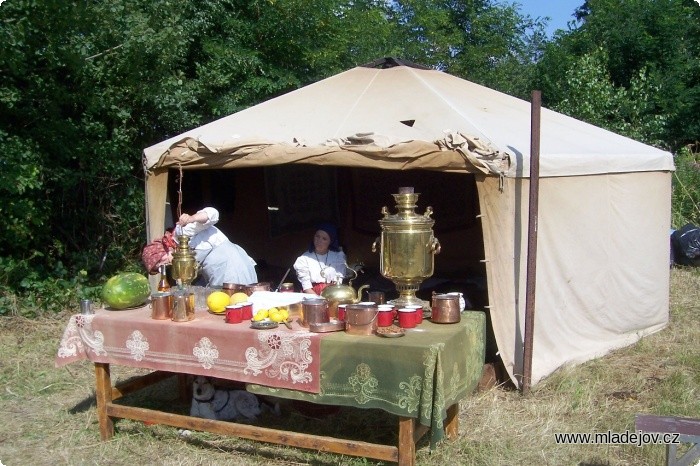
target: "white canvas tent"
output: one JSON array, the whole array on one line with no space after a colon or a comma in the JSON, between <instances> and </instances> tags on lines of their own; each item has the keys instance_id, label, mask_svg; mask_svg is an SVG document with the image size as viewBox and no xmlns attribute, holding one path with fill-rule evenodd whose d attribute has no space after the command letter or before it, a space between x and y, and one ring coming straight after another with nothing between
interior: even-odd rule
<instances>
[{"instance_id":1,"label":"white canvas tent","mask_svg":"<svg viewBox=\"0 0 700 466\"><path fill-rule=\"evenodd\" d=\"M384 59L339 74L168 139L144 150L148 239L163 234L168 168L236 168L298 163L397 170L422 169L475 175L480 207L491 321L500 356L515 384L521 383L526 277L530 131L530 103L438 71L421 68L393 59ZM549 110L542 109L536 302L532 370L532 385L563 365L586 361L633 342L664 327L668 319L670 201L673 162L671 154Z\"/></svg>"}]
</instances>

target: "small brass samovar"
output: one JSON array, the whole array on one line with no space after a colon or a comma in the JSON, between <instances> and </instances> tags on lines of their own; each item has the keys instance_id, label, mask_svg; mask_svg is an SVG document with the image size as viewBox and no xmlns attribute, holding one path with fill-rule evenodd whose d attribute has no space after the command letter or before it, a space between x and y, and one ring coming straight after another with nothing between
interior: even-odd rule
<instances>
[{"instance_id":1,"label":"small brass samovar","mask_svg":"<svg viewBox=\"0 0 700 466\"><path fill-rule=\"evenodd\" d=\"M383 218L379 220L382 231L380 241L380 274L394 282L399 293L399 297L389 302L398 307L417 304L428 308L430 303L423 301L415 296L421 282L433 275L434 269L434 255L439 253L441 248L439 241L434 237L432 229L435 221L429 217L433 214L432 207L428 206L423 216L415 214L416 203L420 194L414 192L414 187L401 187L398 194L391 194L395 199L398 212L390 215L386 206L382 208ZM372 251L376 252L376 240L372 247Z\"/></svg>"},{"instance_id":2,"label":"small brass samovar","mask_svg":"<svg viewBox=\"0 0 700 466\"><path fill-rule=\"evenodd\" d=\"M185 235L177 235L178 246L176 250L173 254L171 276L181 287L187 287L194 281L198 274L199 269L199 265L196 259L195 253L189 245L190 238Z\"/></svg>"}]
</instances>

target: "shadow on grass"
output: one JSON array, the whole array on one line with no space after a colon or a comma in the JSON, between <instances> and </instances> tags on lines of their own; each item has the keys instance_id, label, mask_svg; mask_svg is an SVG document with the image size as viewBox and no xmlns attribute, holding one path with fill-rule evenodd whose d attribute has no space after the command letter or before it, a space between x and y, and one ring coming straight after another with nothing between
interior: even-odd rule
<instances>
[{"instance_id":1,"label":"shadow on grass","mask_svg":"<svg viewBox=\"0 0 700 466\"><path fill-rule=\"evenodd\" d=\"M77 414L85 412L95 407L96 405L96 401L95 396L93 391L93 395L89 397L82 400L68 411L71 414Z\"/></svg>"}]
</instances>

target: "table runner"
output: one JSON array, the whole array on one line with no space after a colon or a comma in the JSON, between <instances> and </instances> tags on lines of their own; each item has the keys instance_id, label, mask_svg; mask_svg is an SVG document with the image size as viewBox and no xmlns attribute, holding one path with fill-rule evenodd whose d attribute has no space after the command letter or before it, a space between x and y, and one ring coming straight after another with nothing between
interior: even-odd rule
<instances>
[{"instance_id":1,"label":"table runner","mask_svg":"<svg viewBox=\"0 0 700 466\"><path fill-rule=\"evenodd\" d=\"M417 418L420 424L431 427L431 448L443 437L443 422L447 414L447 408L474 391L481 377L484 362L486 334L484 312L466 311L461 314L461 322L454 324L434 324L425 320L418 328L406 330L405 337L388 338L349 335L342 332L332 334L321 341L320 392L313 394L249 384L247 389L254 393L323 404L349 406L364 408L377 408L401 416Z\"/></svg>"},{"instance_id":2,"label":"table runner","mask_svg":"<svg viewBox=\"0 0 700 466\"><path fill-rule=\"evenodd\" d=\"M155 320L150 317L151 309L147 306L135 309L118 311L98 309L94 315L75 315L71 317L62 337L55 361L56 368L85 358L93 362L106 363L207 376L315 393L320 390L320 342L324 334L309 332L294 321L291 331L284 326L269 330L251 330L249 323L225 324L223 316L213 315L205 311L196 311L194 321L177 323L169 320Z\"/></svg>"}]
</instances>

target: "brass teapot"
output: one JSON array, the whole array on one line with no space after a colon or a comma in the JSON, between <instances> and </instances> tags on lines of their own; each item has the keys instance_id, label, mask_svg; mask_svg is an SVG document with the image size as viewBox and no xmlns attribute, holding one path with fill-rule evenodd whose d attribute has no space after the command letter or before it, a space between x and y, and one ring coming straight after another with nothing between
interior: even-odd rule
<instances>
[{"instance_id":1,"label":"brass teapot","mask_svg":"<svg viewBox=\"0 0 700 466\"><path fill-rule=\"evenodd\" d=\"M348 266L348 270L352 270L355 275L350 281L349 285L343 285L341 281L328 286L321 291L321 296L327 300L330 317L337 318L337 309L339 304L355 304L361 301L361 297L363 290L369 288L369 284L363 285L356 291L351 285L353 279L357 278L357 272Z\"/></svg>"}]
</instances>

